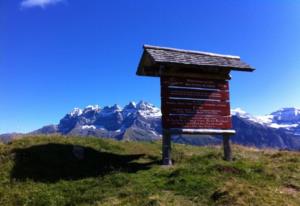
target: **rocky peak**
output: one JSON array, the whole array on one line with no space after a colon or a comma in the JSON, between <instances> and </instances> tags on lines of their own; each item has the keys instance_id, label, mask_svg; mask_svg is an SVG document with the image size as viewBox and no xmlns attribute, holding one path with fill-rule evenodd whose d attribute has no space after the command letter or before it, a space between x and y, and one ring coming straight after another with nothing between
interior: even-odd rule
<instances>
[{"instance_id":1,"label":"rocky peak","mask_svg":"<svg viewBox=\"0 0 300 206\"><path fill-rule=\"evenodd\" d=\"M129 104L125 106L122 112L125 118L126 117L127 117L133 114L134 116L137 112L136 103L134 102L129 102Z\"/></svg>"},{"instance_id":2,"label":"rocky peak","mask_svg":"<svg viewBox=\"0 0 300 206\"><path fill-rule=\"evenodd\" d=\"M145 110L150 109L154 107L153 105L149 103L144 101L140 101L136 106L137 109L140 110Z\"/></svg>"},{"instance_id":3,"label":"rocky peak","mask_svg":"<svg viewBox=\"0 0 300 206\"><path fill-rule=\"evenodd\" d=\"M136 109L136 105L137 106L135 102L131 101L132 102L128 102L130 103L124 107L125 110L130 109Z\"/></svg>"},{"instance_id":4,"label":"rocky peak","mask_svg":"<svg viewBox=\"0 0 300 206\"><path fill-rule=\"evenodd\" d=\"M92 111L97 112L101 111L100 110L100 109L99 105L89 105L85 107L83 111L83 113L87 113Z\"/></svg>"},{"instance_id":5,"label":"rocky peak","mask_svg":"<svg viewBox=\"0 0 300 206\"><path fill-rule=\"evenodd\" d=\"M80 116L81 115L83 111L79 108L75 108L69 113L67 113L71 116Z\"/></svg>"},{"instance_id":6,"label":"rocky peak","mask_svg":"<svg viewBox=\"0 0 300 206\"><path fill-rule=\"evenodd\" d=\"M119 105L116 104L112 106L105 106L100 113L100 116L105 117L118 113L119 113L123 110L122 109Z\"/></svg>"},{"instance_id":7,"label":"rocky peak","mask_svg":"<svg viewBox=\"0 0 300 206\"><path fill-rule=\"evenodd\" d=\"M153 118L161 117L161 113L160 108L156 107L153 105L149 103L144 101L140 101L136 106L137 110L138 108L138 113L142 116L146 118L151 118L155 117Z\"/></svg>"}]
</instances>

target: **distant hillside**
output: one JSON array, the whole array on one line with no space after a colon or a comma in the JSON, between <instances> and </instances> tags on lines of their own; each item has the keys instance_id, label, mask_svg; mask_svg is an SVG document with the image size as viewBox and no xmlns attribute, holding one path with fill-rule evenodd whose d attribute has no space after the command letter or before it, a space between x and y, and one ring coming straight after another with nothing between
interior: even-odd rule
<instances>
[{"instance_id":1,"label":"distant hillside","mask_svg":"<svg viewBox=\"0 0 300 206\"><path fill-rule=\"evenodd\" d=\"M174 144L172 153L174 166L166 167L160 165L161 141L149 142L116 141L107 139L65 137L55 136L39 137L35 136L13 141L11 144L0 145L0 206L17 205L28 205L32 206L43 205L51 206L82 205L102 205L106 206L123 205L176 205L180 206L205 205L236 205L281 206L285 205L296 206L300 205L300 154L295 152L268 150L260 150L238 146L233 146L234 162L227 162L222 160L222 149L218 147L199 147Z\"/></svg>"},{"instance_id":2,"label":"distant hillside","mask_svg":"<svg viewBox=\"0 0 300 206\"><path fill-rule=\"evenodd\" d=\"M13 140L14 139L20 138L25 134L17 133L7 133L3 134L0 134L0 142L5 143L7 143Z\"/></svg>"}]
</instances>

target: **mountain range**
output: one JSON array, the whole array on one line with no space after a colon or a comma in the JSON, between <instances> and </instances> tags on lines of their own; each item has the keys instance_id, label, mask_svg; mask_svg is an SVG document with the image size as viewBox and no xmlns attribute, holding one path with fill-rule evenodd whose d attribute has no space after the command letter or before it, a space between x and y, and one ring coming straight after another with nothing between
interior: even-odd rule
<instances>
[{"instance_id":1,"label":"mountain range","mask_svg":"<svg viewBox=\"0 0 300 206\"><path fill-rule=\"evenodd\" d=\"M102 108L97 105L89 105L83 109L75 108L61 119L58 124L45 126L39 129L28 134L59 134L66 135L93 136L105 138L113 138L119 140L140 140L147 141L160 139L162 131L161 124L161 112L159 108L147 102L141 101L138 103L131 102L123 108L117 105L110 106L106 106ZM300 109L294 108L283 108L270 114L262 116L254 116L238 108L232 111L232 117L233 127L237 133L231 138L234 143L262 148L270 147L279 149L300 150ZM172 136L174 142L197 145L218 144L222 141L221 137L205 135L200 136L180 135ZM14 134L4 134L0 135L0 140L7 142L16 137L22 136L22 134L12 133Z\"/></svg>"}]
</instances>

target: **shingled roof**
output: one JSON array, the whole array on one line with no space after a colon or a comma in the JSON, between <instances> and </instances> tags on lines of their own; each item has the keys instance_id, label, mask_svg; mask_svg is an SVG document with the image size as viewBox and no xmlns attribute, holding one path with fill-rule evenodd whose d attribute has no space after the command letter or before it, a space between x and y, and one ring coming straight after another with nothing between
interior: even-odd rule
<instances>
[{"instance_id":1,"label":"shingled roof","mask_svg":"<svg viewBox=\"0 0 300 206\"><path fill-rule=\"evenodd\" d=\"M207 68L206 69L212 68L214 69L230 71L230 70L245 71L251 71L255 70L251 66L240 60L239 56L224 55L212 53L196 51L171 48L165 47L161 47L148 45L144 45L144 52L140 62L139 67L137 73L139 75L145 75L144 71L144 67L148 67L154 68L158 66L165 65L175 65L179 67L182 66L187 67L192 67L195 69Z\"/></svg>"}]
</instances>

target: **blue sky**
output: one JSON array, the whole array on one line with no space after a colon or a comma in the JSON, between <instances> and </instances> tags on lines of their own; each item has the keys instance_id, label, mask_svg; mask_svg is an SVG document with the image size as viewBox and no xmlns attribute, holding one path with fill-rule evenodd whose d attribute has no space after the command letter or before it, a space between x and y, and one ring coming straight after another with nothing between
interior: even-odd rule
<instances>
[{"instance_id":1,"label":"blue sky","mask_svg":"<svg viewBox=\"0 0 300 206\"><path fill-rule=\"evenodd\" d=\"M117 0L105 1L91 0L87 1L79 0L0 0L0 133L9 132L27 132L45 125L58 122L61 117L75 107L83 107L90 104L109 105L117 103L123 106L132 100L136 101L145 100L160 106L158 78L139 77L135 75L143 44L148 44L237 55L257 69L254 73L232 72L231 91L231 100L232 108L239 107L255 115L269 113L279 108L291 106L300 107L300 1L284 0L247 0L241 1L231 0L221 1L211 0L207 1L189 0L181 1L169 0Z\"/></svg>"}]
</instances>

